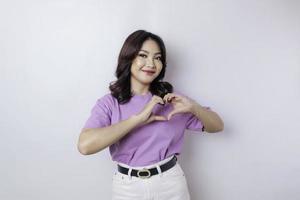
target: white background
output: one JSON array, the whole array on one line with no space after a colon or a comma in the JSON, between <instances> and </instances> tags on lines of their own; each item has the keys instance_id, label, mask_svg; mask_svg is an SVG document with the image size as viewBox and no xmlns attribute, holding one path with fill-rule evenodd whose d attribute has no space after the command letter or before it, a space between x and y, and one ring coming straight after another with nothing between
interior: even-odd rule
<instances>
[{"instance_id":1,"label":"white background","mask_svg":"<svg viewBox=\"0 0 300 200\"><path fill-rule=\"evenodd\" d=\"M96 154L84 156L77 151L77 142L79 134L96 100L108 91L109 82L115 80L114 74L120 49L126 37L136 29L144 29L159 35L164 40L167 50L168 65L165 80L171 82L173 86L195 100L200 104L209 106L219 114L224 122L225 128L223 132L212 134L190 131L186 131L183 151L179 160L186 174L191 194L193 200L300 200L300 122L300 91L300 2L295 0L256 0L250 1L226 0L201 0L197 1L161 0L144 1L140 0L125 1L67 0L16 0L8 1L0 0L0 50L1 132L0 199L6 200L19 199L25 200L82 199L111 199L111 176L116 166L111 160L108 148Z\"/></svg>"}]
</instances>

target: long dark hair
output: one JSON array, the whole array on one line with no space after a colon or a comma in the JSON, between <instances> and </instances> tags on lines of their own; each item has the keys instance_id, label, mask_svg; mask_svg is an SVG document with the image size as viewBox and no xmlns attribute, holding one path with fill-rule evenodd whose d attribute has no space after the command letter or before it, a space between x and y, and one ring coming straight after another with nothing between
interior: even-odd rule
<instances>
[{"instance_id":1,"label":"long dark hair","mask_svg":"<svg viewBox=\"0 0 300 200\"><path fill-rule=\"evenodd\" d=\"M130 76L131 78L131 68L132 62L137 55L141 48L145 40L150 39L154 40L159 46L161 51L161 61L163 65L162 69L160 73L151 83L149 88L150 92L154 95L160 96L162 98L168 93L173 93L173 87L170 83L161 81L164 78L167 64L166 59L166 49L163 40L159 36L144 30L137 30L129 35L126 39L120 51L118 59L118 63L115 75L117 78L117 80L110 83L109 86L111 93L118 101L121 104L128 102L133 95L131 91Z\"/></svg>"}]
</instances>

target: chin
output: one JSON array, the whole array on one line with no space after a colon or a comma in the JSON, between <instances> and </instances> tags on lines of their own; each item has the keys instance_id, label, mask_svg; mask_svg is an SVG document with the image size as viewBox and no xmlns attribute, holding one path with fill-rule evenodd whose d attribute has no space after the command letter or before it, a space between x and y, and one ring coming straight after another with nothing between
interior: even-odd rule
<instances>
[{"instance_id":1,"label":"chin","mask_svg":"<svg viewBox=\"0 0 300 200\"><path fill-rule=\"evenodd\" d=\"M146 85L151 84L152 83L154 79L150 79L152 80L140 80L140 82Z\"/></svg>"}]
</instances>

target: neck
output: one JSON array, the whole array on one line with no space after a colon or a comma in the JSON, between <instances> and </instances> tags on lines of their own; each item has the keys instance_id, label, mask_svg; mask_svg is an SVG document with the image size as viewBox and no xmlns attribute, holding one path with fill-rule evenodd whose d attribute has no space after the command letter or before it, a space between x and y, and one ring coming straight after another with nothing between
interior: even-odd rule
<instances>
[{"instance_id":1,"label":"neck","mask_svg":"<svg viewBox=\"0 0 300 200\"><path fill-rule=\"evenodd\" d=\"M137 94L142 95L147 94L149 91L150 85L145 85L138 82L132 81L131 82L131 91L133 94Z\"/></svg>"}]
</instances>

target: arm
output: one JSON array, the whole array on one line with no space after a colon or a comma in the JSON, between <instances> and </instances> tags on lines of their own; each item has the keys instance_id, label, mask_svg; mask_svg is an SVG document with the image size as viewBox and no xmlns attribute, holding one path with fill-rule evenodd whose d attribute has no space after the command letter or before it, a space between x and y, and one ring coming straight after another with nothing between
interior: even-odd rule
<instances>
[{"instance_id":1,"label":"arm","mask_svg":"<svg viewBox=\"0 0 300 200\"><path fill-rule=\"evenodd\" d=\"M192 113L202 122L205 128L205 131L209 133L213 133L223 131L224 127L224 124L222 120L218 115L218 114L212 111L206 109L200 105L196 102L194 102L192 107L191 112Z\"/></svg>"},{"instance_id":2,"label":"arm","mask_svg":"<svg viewBox=\"0 0 300 200\"><path fill-rule=\"evenodd\" d=\"M78 144L77 146L80 153L84 155L88 155L96 153L104 149L112 144L113 144L130 132L131 130L140 125L141 125L141 121L135 114L127 119L119 122L110 126L98 128L84 129L80 134Z\"/></svg>"},{"instance_id":3,"label":"arm","mask_svg":"<svg viewBox=\"0 0 300 200\"><path fill-rule=\"evenodd\" d=\"M155 105L159 103L164 104L164 102L162 98L158 96L154 95L150 101L149 101L141 112L117 123L112 125L99 128L86 129L81 132L78 143L78 148L79 152L85 155L93 154L98 152L116 142L129 133L133 129L138 127L143 126L154 121L166 120L164 116L153 115L152 111ZM102 113L101 109L99 112Z\"/></svg>"},{"instance_id":4,"label":"arm","mask_svg":"<svg viewBox=\"0 0 300 200\"><path fill-rule=\"evenodd\" d=\"M172 103L174 109L169 113L167 118L170 119L172 115L182 112L189 112L196 116L202 123L205 128L205 131L211 133L218 132L223 130L224 126L222 119L218 116L218 114L212 111L210 111L206 109L200 105L194 100L184 95L173 93L169 93L164 96L164 101Z\"/></svg>"}]
</instances>

